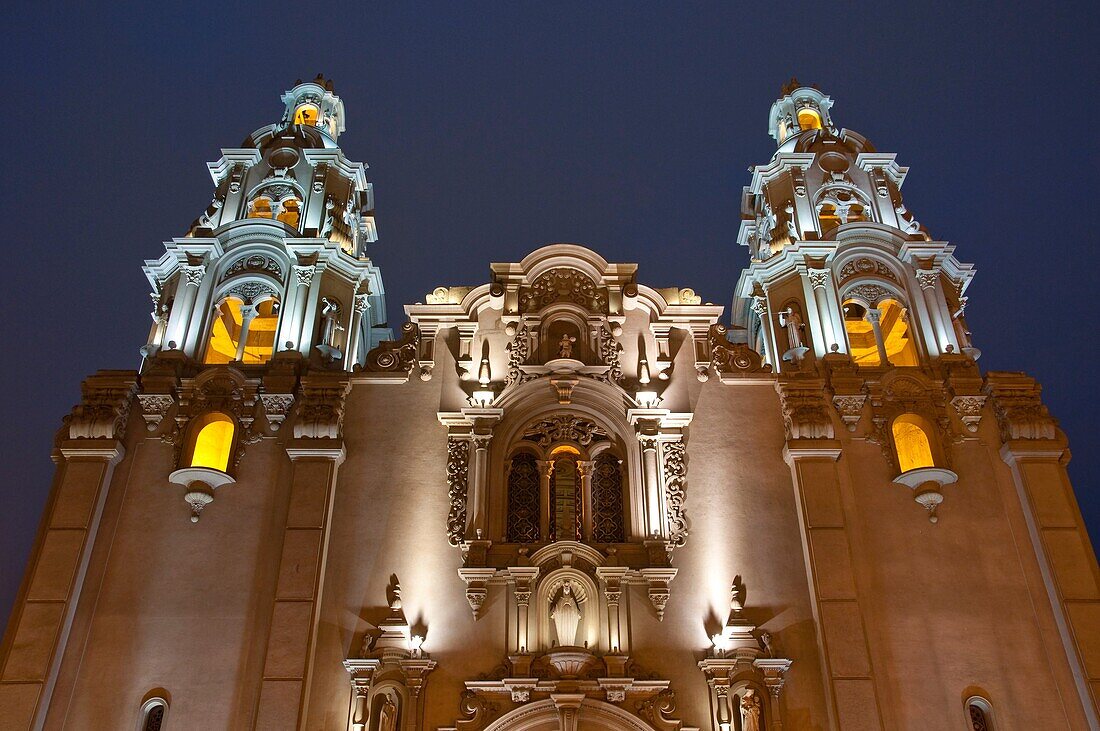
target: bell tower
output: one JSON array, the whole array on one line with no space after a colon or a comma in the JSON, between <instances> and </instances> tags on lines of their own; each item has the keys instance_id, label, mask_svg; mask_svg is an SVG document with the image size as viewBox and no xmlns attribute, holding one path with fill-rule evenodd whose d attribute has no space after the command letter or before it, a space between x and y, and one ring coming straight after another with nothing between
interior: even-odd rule
<instances>
[{"instance_id":1,"label":"bell tower","mask_svg":"<svg viewBox=\"0 0 1100 731\"><path fill-rule=\"evenodd\" d=\"M742 272L732 313L747 329L748 342L778 370L799 370L807 359L820 359L829 354L848 354L855 365L868 367L919 366L951 353L978 357L963 318L966 302L965 291L974 275L974 268L955 259L953 245L934 239L906 207L900 190L909 169L898 165L895 154L880 152L861 134L835 125L832 115L833 100L818 89L790 80L769 112L769 132L779 147L770 162L752 167L753 178L742 194L742 222L737 241L750 250L751 264Z\"/></svg>"},{"instance_id":2,"label":"bell tower","mask_svg":"<svg viewBox=\"0 0 1100 731\"><path fill-rule=\"evenodd\" d=\"M367 255L368 246L377 240L372 184L366 178L366 165L348 160L336 141L345 128L344 104L333 91L333 82L320 76L309 82L299 81L281 96L284 108L280 121L257 129L237 148L223 149L221 159L208 165L215 189L211 202L184 236L166 242L164 255L145 264L144 271L153 289L153 327L141 353L145 359L168 356L187 359L202 365L225 364L261 366L277 355L295 354L320 367L350 370L363 363L367 352L390 334L385 325L385 299L380 272Z\"/></svg>"}]
</instances>

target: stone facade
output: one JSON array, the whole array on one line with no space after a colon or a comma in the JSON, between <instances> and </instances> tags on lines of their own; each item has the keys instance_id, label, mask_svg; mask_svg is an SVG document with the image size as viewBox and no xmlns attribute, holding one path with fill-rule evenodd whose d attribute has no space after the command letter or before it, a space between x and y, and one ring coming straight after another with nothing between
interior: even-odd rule
<instances>
[{"instance_id":1,"label":"stone facade","mask_svg":"<svg viewBox=\"0 0 1100 731\"><path fill-rule=\"evenodd\" d=\"M817 89L791 84L772 108L770 125L780 149L744 189L741 240L752 257L737 286L730 320L687 288L653 288L644 269L572 244L545 245L517 262L492 264L481 285L440 287L412 306L400 338L385 331L382 277L365 252L374 237L373 188L336 145L345 112L330 83L318 78L285 93L286 115L210 166L217 192L205 214L145 270L154 289L153 323L140 372L102 371L88 379L54 446L57 480L0 656L0 728L301 729L376 731L617 728L637 731L944 728L1096 728L1100 669L1100 572L1065 472L1067 440L1041 402L1039 385L1022 373L982 372L963 316L972 269L915 221L899 195L906 169L830 118L832 101ZM211 458L203 441L216 432L224 449Z\"/></svg>"}]
</instances>

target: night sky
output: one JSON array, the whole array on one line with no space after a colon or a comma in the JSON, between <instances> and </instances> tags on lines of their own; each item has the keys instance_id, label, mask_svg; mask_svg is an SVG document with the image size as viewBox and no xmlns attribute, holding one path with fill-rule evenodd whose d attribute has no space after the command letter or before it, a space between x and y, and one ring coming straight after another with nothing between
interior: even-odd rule
<instances>
[{"instance_id":1,"label":"night sky","mask_svg":"<svg viewBox=\"0 0 1100 731\"><path fill-rule=\"evenodd\" d=\"M705 300L727 305L748 251L736 245L741 188L749 182L748 165L767 163L776 148L767 133L768 109L792 74L833 96L833 123L858 131L911 169L903 191L907 205L934 236L956 244L956 257L979 268L967 313L984 369L1024 370L1044 384L1044 400L1069 434L1075 455L1069 469L1094 540L1100 535L1094 393L1085 372L1096 367L1095 264L1094 176L1097 160L1097 4L948 4L889 12L882 3L577 3L323 5L312 3L221 4L206 10L166 5L61 7L24 3L7 7L3 43L7 120L3 184L6 264L2 297L5 384L0 431L0 627L6 622L52 480L51 441L62 417L78 402L81 378L101 368L136 368L149 326L149 288L139 268L202 212L213 194L205 163L281 116L280 94L296 80L325 72L346 104L348 129L339 141L349 159L366 161L375 186L380 239L369 252L384 274L391 325L403 322L402 307L439 285L483 283L491 261L515 261L547 242L582 242L612 261L640 262L639 280L654 286L693 287ZM133 489L174 489L166 481Z\"/></svg>"}]
</instances>

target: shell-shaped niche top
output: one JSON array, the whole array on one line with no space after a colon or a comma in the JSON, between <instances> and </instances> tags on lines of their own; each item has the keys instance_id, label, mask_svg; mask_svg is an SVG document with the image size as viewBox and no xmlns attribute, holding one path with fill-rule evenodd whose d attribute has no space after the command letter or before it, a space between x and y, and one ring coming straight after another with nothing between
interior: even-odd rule
<instances>
[{"instance_id":1,"label":"shell-shaped niche top","mask_svg":"<svg viewBox=\"0 0 1100 731\"><path fill-rule=\"evenodd\" d=\"M535 279L530 286L521 288L519 296L520 313L536 312L549 305L559 302L571 302L595 313L608 314L608 296L606 287L601 287L579 270L566 267L559 267L548 270Z\"/></svg>"}]
</instances>

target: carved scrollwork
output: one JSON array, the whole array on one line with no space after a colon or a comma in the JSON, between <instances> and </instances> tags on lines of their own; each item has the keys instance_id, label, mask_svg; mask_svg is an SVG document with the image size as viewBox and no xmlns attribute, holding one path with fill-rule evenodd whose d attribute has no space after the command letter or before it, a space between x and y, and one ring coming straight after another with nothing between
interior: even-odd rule
<instances>
[{"instance_id":1,"label":"carved scrollwork","mask_svg":"<svg viewBox=\"0 0 1100 731\"><path fill-rule=\"evenodd\" d=\"M464 540L467 510L466 506L468 485L469 440L452 437L448 439L448 456L447 473L448 495L450 505L447 524L448 543L453 546L457 546Z\"/></svg>"},{"instance_id":2,"label":"carved scrollwork","mask_svg":"<svg viewBox=\"0 0 1100 731\"><path fill-rule=\"evenodd\" d=\"M136 394L142 411L142 416L146 423L147 430L153 432L159 427L163 419L175 404L175 398L170 394Z\"/></svg>"},{"instance_id":3,"label":"carved scrollwork","mask_svg":"<svg viewBox=\"0 0 1100 731\"><path fill-rule=\"evenodd\" d=\"M253 254L238 259L226 270L222 277L223 282L236 275L247 272L258 272L268 274L282 281L283 271L280 262L269 256Z\"/></svg>"},{"instance_id":4,"label":"carved scrollwork","mask_svg":"<svg viewBox=\"0 0 1100 731\"><path fill-rule=\"evenodd\" d=\"M479 731L484 728L495 718L499 715L499 707L483 695L468 689L461 693L459 706L461 717L455 724L457 731Z\"/></svg>"},{"instance_id":5,"label":"carved scrollwork","mask_svg":"<svg viewBox=\"0 0 1100 731\"><path fill-rule=\"evenodd\" d=\"M526 325L522 325L517 330L513 338L506 347L508 355L508 367L505 385L510 386L514 384L518 385L535 378L537 376L522 372L521 366L527 363L529 357L530 337L529 330Z\"/></svg>"},{"instance_id":6,"label":"carved scrollwork","mask_svg":"<svg viewBox=\"0 0 1100 731\"><path fill-rule=\"evenodd\" d=\"M873 275L880 276L895 282L898 280L891 269L882 262L865 257L861 257L847 262L841 268L839 274L840 281L843 282L856 276Z\"/></svg>"},{"instance_id":7,"label":"carved scrollwork","mask_svg":"<svg viewBox=\"0 0 1100 731\"><path fill-rule=\"evenodd\" d=\"M862 283L848 289L844 295L845 299L852 297L858 298L864 301L873 308L880 300L897 297L889 290L876 284L870 283Z\"/></svg>"},{"instance_id":8,"label":"carved scrollwork","mask_svg":"<svg viewBox=\"0 0 1100 731\"><path fill-rule=\"evenodd\" d=\"M264 412L270 425L276 430L281 427L287 416L294 401L294 395L289 393L284 394L280 393L267 393L259 396Z\"/></svg>"},{"instance_id":9,"label":"carved scrollwork","mask_svg":"<svg viewBox=\"0 0 1100 731\"><path fill-rule=\"evenodd\" d=\"M605 365L610 366L607 371L596 376L597 380L612 383L620 383L625 376L621 366L620 358L623 347L606 327L600 327L598 334L600 355Z\"/></svg>"},{"instance_id":10,"label":"carved scrollwork","mask_svg":"<svg viewBox=\"0 0 1100 731\"><path fill-rule=\"evenodd\" d=\"M295 438L322 438L339 439L342 434L342 425L345 409L345 399L351 385L347 379L318 376L302 379L298 397L300 406L293 430Z\"/></svg>"},{"instance_id":11,"label":"carved scrollwork","mask_svg":"<svg viewBox=\"0 0 1100 731\"><path fill-rule=\"evenodd\" d=\"M854 432L860 419L865 404L868 396L860 394L861 395L834 395L832 401L833 405L849 432Z\"/></svg>"},{"instance_id":12,"label":"carved scrollwork","mask_svg":"<svg viewBox=\"0 0 1100 731\"><path fill-rule=\"evenodd\" d=\"M407 322L402 326L403 334L401 340L391 341L383 341L376 347L368 352L363 370L374 372L410 372L416 361L420 335L419 327L414 322Z\"/></svg>"},{"instance_id":13,"label":"carved scrollwork","mask_svg":"<svg viewBox=\"0 0 1100 731\"><path fill-rule=\"evenodd\" d=\"M535 312L550 304L561 301L572 302L594 312L606 313L608 308L608 300L606 292L587 276L578 270L562 267L549 270L537 278L530 287L523 288L520 293L520 312Z\"/></svg>"},{"instance_id":14,"label":"carved scrollwork","mask_svg":"<svg viewBox=\"0 0 1100 731\"><path fill-rule=\"evenodd\" d=\"M571 441L583 446L587 446L598 440L609 438L607 434L599 425L585 419L570 415L560 415L546 418L533 423L523 431L523 438L533 440L544 448L556 442Z\"/></svg>"},{"instance_id":15,"label":"carved scrollwork","mask_svg":"<svg viewBox=\"0 0 1100 731\"><path fill-rule=\"evenodd\" d=\"M673 441L664 443L664 475L666 506L666 515L669 533L668 544L678 547L685 545L688 534L688 523L685 512L686 454L684 441Z\"/></svg>"},{"instance_id":16,"label":"carved scrollwork","mask_svg":"<svg viewBox=\"0 0 1100 731\"><path fill-rule=\"evenodd\" d=\"M823 395L824 383L815 379L803 382L793 381L776 384L781 398L786 435L788 439L803 439L834 438L833 424Z\"/></svg>"},{"instance_id":17,"label":"carved scrollwork","mask_svg":"<svg viewBox=\"0 0 1100 731\"><path fill-rule=\"evenodd\" d=\"M1000 428L1002 441L1021 439L1055 439L1057 423L1051 416L1040 398L1041 389L1035 381L1026 375L994 372L988 374L985 389L986 393L991 397L995 414Z\"/></svg>"},{"instance_id":18,"label":"carved scrollwork","mask_svg":"<svg viewBox=\"0 0 1100 731\"><path fill-rule=\"evenodd\" d=\"M709 334L709 342L711 353L711 368L718 374L727 373L742 374L771 372L771 366L763 364L761 355L745 344L730 342L726 336L728 329L725 325L715 324L710 327Z\"/></svg>"},{"instance_id":19,"label":"carved scrollwork","mask_svg":"<svg viewBox=\"0 0 1100 731\"><path fill-rule=\"evenodd\" d=\"M264 283L255 281L247 281L236 285L224 292L223 296L232 296L240 299L248 305L264 297L278 297L277 292L271 287Z\"/></svg>"},{"instance_id":20,"label":"carved scrollwork","mask_svg":"<svg viewBox=\"0 0 1100 731\"><path fill-rule=\"evenodd\" d=\"M683 726L682 722L673 718L676 707L674 690L666 688L656 695L637 704L636 707L637 715L647 721L658 731L678 731Z\"/></svg>"},{"instance_id":21,"label":"carved scrollwork","mask_svg":"<svg viewBox=\"0 0 1100 731\"><path fill-rule=\"evenodd\" d=\"M951 401L951 405L955 408L957 414L964 425L968 432L973 433L977 432L981 417L981 413L984 407L987 397L984 395L962 395L954 397Z\"/></svg>"}]
</instances>

